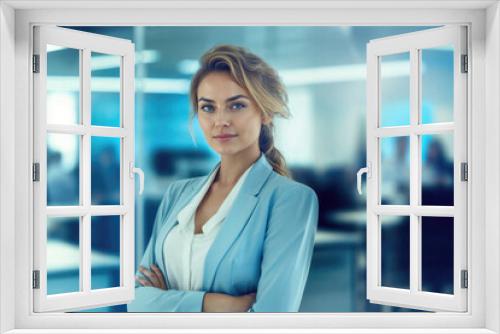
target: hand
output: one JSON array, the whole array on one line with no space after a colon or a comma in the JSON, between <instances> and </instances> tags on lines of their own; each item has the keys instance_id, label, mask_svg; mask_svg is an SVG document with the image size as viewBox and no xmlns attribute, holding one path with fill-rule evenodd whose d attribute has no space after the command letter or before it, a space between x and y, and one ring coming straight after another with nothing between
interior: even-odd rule
<instances>
[{"instance_id":1,"label":"hand","mask_svg":"<svg viewBox=\"0 0 500 334\"><path fill-rule=\"evenodd\" d=\"M226 294L216 293L206 293L203 302L203 312L246 312L254 303L256 298L256 294L252 293L240 296L234 296Z\"/></svg>"},{"instance_id":2,"label":"hand","mask_svg":"<svg viewBox=\"0 0 500 334\"><path fill-rule=\"evenodd\" d=\"M151 265L151 270L146 269L142 266L139 266L139 271L145 276L143 278L136 276L136 280L143 286L155 287L160 289L167 290L168 288L162 273L160 269L154 264Z\"/></svg>"},{"instance_id":3,"label":"hand","mask_svg":"<svg viewBox=\"0 0 500 334\"><path fill-rule=\"evenodd\" d=\"M247 312L251 307L254 303L256 299L256 293L252 293L244 295L235 297L234 296L233 306L236 310L232 312Z\"/></svg>"}]
</instances>

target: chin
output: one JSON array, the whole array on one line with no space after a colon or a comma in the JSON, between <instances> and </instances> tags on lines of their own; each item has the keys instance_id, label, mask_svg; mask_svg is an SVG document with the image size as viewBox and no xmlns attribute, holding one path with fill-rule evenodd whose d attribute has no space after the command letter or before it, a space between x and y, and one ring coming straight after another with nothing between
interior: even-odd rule
<instances>
[{"instance_id":1,"label":"chin","mask_svg":"<svg viewBox=\"0 0 500 334\"><path fill-rule=\"evenodd\" d=\"M251 145L245 146L241 145L238 143L231 143L230 145L226 144L212 143L214 144L210 143L209 144L214 151L218 154L222 156L223 155L228 156L246 154L243 152L249 153L249 150Z\"/></svg>"},{"instance_id":2,"label":"chin","mask_svg":"<svg viewBox=\"0 0 500 334\"><path fill-rule=\"evenodd\" d=\"M214 147L212 146L213 149L220 155L225 155L227 156L239 154L243 151L237 147L232 147L226 146L228 147L222 147L218 145L219 146Z\"/></svg>"},{"instance_id":3,"label":"chin","mask_svg":"<svg viewBox=\"0 0 500 334\"><path fill-rule=\"evenodd\" d=\"M227 155L225 156L234 155L239 153L241 152L237 150L225 149L220 149L220 148L215 151L220 155Z\"/></svg>"}]
</instances>

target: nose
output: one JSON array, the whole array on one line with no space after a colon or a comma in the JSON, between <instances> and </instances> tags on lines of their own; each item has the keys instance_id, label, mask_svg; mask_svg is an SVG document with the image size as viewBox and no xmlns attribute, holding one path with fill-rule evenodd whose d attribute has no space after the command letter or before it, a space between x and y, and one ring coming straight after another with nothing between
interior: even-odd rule
<instances>
[{"instance_id":1,"label":"nose","mask_svg":"<svg viewBox=\"0 0 500 334\"><path fill-rule=\"evenodd\" d=\"M215 126L229 126L230 124L230 119L229 112L224 111L226 110L223 110L216 112L214 123Z\"/></svg>"}]
</instances>

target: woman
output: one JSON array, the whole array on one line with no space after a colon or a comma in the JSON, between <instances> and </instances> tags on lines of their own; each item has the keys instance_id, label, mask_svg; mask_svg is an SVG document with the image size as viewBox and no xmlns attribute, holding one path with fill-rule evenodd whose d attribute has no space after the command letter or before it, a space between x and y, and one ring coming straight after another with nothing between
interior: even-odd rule
<instances>
[{"instance_id":1,"label":"woman","mask_svg":"<svg viewBox=\"0 0 500 334\"><path fill-rule=\"evenodd\" d=\"M135 298L128 306L128 312L277 312L298 311L309 269L317 223L318 208L317 199L313 189L289 179L284 159L273 143L273 116L288 117L287 95L278 75L262 59L240 47L221 45L208 51L200 60L201 66L192 79L190 93L192 106L208 143L220 156L220 161L208 176L173 182L166 190L156 216L151 238L138 271Z\"/></svg>"}]
</instances>

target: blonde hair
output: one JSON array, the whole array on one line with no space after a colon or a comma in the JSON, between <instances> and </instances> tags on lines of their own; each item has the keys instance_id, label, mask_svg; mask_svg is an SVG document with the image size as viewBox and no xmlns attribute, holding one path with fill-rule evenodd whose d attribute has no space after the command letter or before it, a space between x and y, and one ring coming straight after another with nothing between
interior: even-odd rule
<instances>
[{"instance_id":1,"label":"blonde hair","mask_svg":"<svg viewBox=\"0 0 500 334\"><path fill-rule=\"evenodd\" d=\"M192 108L191 119L196 115L198 108L198 101L197 90L200 83L205 76L213 72L224 72L229 74L236 83L247 90L263 114L270 122L262 125L259 140L259 147L274 170L281 175L290 177L290 173L287 168L285 159L278 149L274 145L273 133L274 129L273 118L277 115L287 119L290 115L288 107L288 97L285 88L276 71L267 64L261 58L241 47L230 45L218 45L207 51L200 59L200 67L191 80L190 97Z\"/></svg>"}]
</instances>

